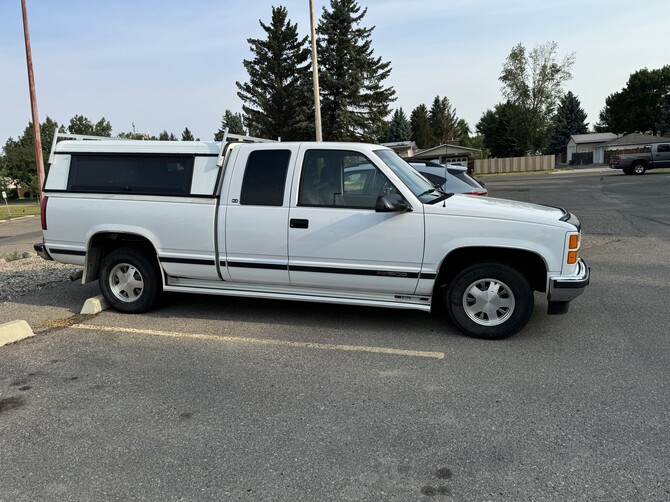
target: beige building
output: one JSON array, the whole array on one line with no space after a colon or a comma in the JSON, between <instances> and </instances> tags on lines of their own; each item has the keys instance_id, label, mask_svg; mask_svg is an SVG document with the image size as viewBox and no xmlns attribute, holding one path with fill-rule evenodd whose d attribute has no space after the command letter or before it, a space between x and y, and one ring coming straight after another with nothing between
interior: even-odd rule
<instances>
[{"instance_id":1,"label":"beige building","mask_svg":"<svg viewBox=\"0 0 670 502\"><path fill-rule=\"evenodd\" d=\"M590 133L586 134L572 135L567 145L567 162L571 163L574 159L577 163L578 158L580 163L590 163L601 164L605 162L604 157L604 153L608 143L619 137L613 133L607 132L605 133Z\"/></svg>"}]
</instances>

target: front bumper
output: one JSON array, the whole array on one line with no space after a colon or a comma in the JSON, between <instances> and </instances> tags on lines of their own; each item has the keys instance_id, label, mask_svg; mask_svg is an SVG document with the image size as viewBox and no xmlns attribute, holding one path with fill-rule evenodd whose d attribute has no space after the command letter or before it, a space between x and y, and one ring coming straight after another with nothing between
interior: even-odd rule
<instances>
[{"instance_id":1,"label":"front bumper","mask_svg":"<svg viewBox=\"0 0 670 502\"><path fill-rule=\"evenodd\" d=\"M53 260L53 259L48 252L44 243L37 243L39 244L34 244L34 249L38 255L42 258L46 260Z\"/></svg>"},{"instance_id":2,"label":"front bumper","mask_svg":"<svg viewBox=\"0 0 670 502\"><path fill-rule=\"evenodd\" d=\"M583 259L579 258L579 268L577 274L568 276L550 276L549 280L549 284L547 297L549 302L569 302L576 298L584 292L585 287L589 284L590 278L590 269L586 264Z\"/></svg>"}]
</instances>

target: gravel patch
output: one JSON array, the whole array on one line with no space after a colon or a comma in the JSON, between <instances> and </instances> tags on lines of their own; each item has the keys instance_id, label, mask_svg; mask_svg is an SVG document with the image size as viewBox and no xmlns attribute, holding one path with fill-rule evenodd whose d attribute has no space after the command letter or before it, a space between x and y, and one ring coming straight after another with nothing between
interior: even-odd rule
<instances>
[{"instance_id":1,"label":"gravel patch","mask_svg":"<svg viewBox=\"0 0 670 502\"><path fill-rule=\"evenodd\" d=\"M24 253L21 259L6 261L5 258L0 258L0 301L5 301L37 291L53 287L64 282L70 282L75 274L81 271L81 267L45 260L33 253Z\"/></svg>"}]
</instances>

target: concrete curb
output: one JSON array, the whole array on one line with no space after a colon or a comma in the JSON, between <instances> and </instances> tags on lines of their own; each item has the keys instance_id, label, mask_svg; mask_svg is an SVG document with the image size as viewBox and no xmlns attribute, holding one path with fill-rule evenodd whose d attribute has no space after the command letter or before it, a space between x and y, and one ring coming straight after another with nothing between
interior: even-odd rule
<instances>
[{"instance_id":1,"label":"concrete curb","mask_svg":"<svg viewBox=\"0 0 670 502\"><path fill-rule=\"evenodd\" d=\"M28 323L24 320L18 320L5 323L0 325L0 346L16 342L26 338L34 336L34 334Z\"/></svg>"},{"instance_id":2,"label":"concrete curb","mask_svg":"<svg viewBox=\"0 0 670 502\"><path fill-rule=\"evenodd\" d=\"M33 218L37 216L38 215L28 215L26 216L16 217L8 219L4 219L0 220L0 224L3 223L14 221L19 221L24 219Z\"/></svg>"},{"instance_id":3,"label":"concrete curb","mask_svg":"<svg viewBox=\"0 0 670 502\"><path fill-rule=\"evenodd\" d=\"M91 315L98 314L103 311L108 309L109 305L104 299L103 295L98 295L98 296L87 299L84 304L80 313L82 315Z\"/></svg>"}]
</instances>

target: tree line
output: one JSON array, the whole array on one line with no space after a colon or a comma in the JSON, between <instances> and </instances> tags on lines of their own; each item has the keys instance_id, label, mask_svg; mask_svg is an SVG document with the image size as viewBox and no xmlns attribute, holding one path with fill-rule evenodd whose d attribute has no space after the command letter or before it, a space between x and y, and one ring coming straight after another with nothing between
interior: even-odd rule
<instances>
[{"instance_id":1,"label":"tree line","mask_svg":"<svg viewBox=\"0 0 670 502\"><path fill-rule=\"evenodd\" d=\"M385 83L391 72L391 63L375 55L372 43L373 27L364 26L366 11L356 0L330 0L329 7L323 7L316 31L323 139L329 141L397 142L413 140L421 150L449 142L478 149L483 157L505 157L539 153L558 153L564 150L571 134L587 133L586 115L577 96L563 89L571 78L575 53L560 56L556 42L541 43L529 51L522 43L514 46L503 63L499 79L504 100L484 112L472 131L466 121L459 117L447 96L436 96L430 106L419 104L407 115L402 108L391 109L396 97L395 89ZM242 102L242 114L225 110L214 139L220 141L226 128L232 133L290 140L313 140L315 136L312 67L312 58L307 36L301 36L296 23L292 23L285 6L272 7L269 23L259 20L264 37L247 39L252 57L243 61L248 79L236 82L237 94ZM670 65L657 70L643 69L632 74L623 90L607 97L594 130L619 133L648 132L659 135L670 134ZM35 187L33 133L31 123L17 140L9 138L0 157L0 180L10 180L23 186ZM42 127L42 141L45 158L56 130L78 134L111 136L112 126L104 117L95 123L81 115L75 115L67 126L59 125L48 116ZM177 136L165 130L156 136L133 132L121 132L116 136L135 139L178 140ZM196 140L186 127L181 135L181 140Z\"/></svg>"}]
</instances>

